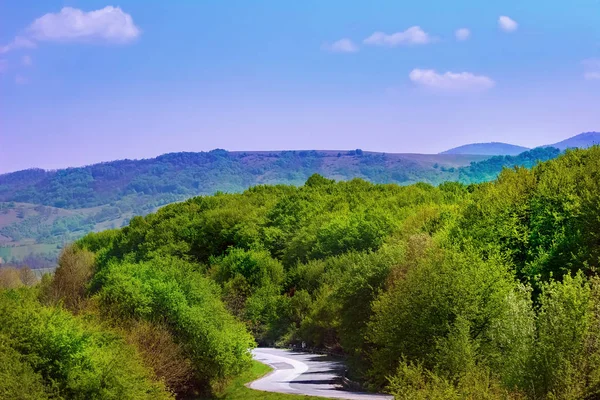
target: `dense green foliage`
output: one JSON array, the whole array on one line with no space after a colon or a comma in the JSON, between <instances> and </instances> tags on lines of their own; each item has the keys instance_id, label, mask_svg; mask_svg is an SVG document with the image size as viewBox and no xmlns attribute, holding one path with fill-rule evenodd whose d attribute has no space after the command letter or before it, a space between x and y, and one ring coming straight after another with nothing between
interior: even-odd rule
<instances>
[{"instance_id":1,"label":"dense green foliage","mask_svg":"<svg viewBox=\"0 0 600 400\"><path fill-rule=\"evenodd\" d=\"M101 307L119 320L135 318L165 324L172 332L194 366L198 381L207 386L236 375L246 367L250 360L249 349L253 347L252 338L244 329L225 309L219 299L219 292L213 283L194 270L194 266L183 261L167 257L158 257L141 263L125 262L112 262L101 268L92 281L92 287L97 290Z\"/></svg>"},{"instance_id":2,"label":"dense green foliage","mask_svg":"<svg viewBox=\"0 0 600 400\"><path fill-rule=\"evenodd\" d=\"M434 183L453 178L452 174L431 168L435 161L441 165L455 166L486 158L481 156L458 156L446 155L432 156L402 155L364 152L360 150L340 153L336 152L296 151L244 153L214 150L209 152L191 153L173 153L146 160L122 160L56 171L30 170L0 175L0 201L31 203L62 208L74 209L117 204L123 213L133 208L137 215L149 209L142 206L152 199L159 205L168 203L184 196L213 193L217 191L238 192L256 184L268 183L302 184L313 172L342 179L359 177L376 182L393 182L407 184L419 181L430 181ZM427 158L435 158L434 162Z\"/></svg>"},{"instance_id":3,"label":"dense green foliage","mask_svg":"<svg viewBox=\"0 0 600 400\"><path fill-rule=\"evenodd\" d=\"M61 304L73 312L103 322L109 331L118 330L132 348L149 339L139 340L139 324L153 328L174 350L191 367L193 382L168 386L177 393L218 392L250 365L248 349L253 346L252 335L259 344L296 344L303 341L347 356L351 375L374 389L387 390L401 399L451 399L474 398L503 399L591 399L600 396L600 285L596 276L600 253L600 146L585 150L574 150L531 168L504 169L496 181L478 184L444 183L436 187L423 183L405 186L374 184L359 179L337 182L318 175L311 176L302 187L257 185L242 193L197 197L165 207L145 217L133 217L127 227L89 234L64 251L59 263L65 272L74 269L80 273L57 273L53 281L42 285L42 306L30 299L27 308L52 311L76 322L82 319L60 310ZM44 368L27 358L28 348L10 344L17 353L1 349L0 356L10 358L15 372L36 383L48 379ZM127 373L140 374L150 366L156 378L176 375L167 361L152 361L137 347L139 368ZM21 312L9 314L0 334L12 335ZM66 371L56 379L61 391L79 385ZM14 290L3 293L2 302L19 308L8 300L22 295ZM542 154L556 154L555 149L544 149ZM22 311L36 324L31 311ZM99 331L96 327L73 329Z\"/></svg>"},{"instance_id":4,"label":"dense green foliage","mask_svg":"<svg viewBox=\"0 0 600 400\"><path fill-rule=\"evenodd\" d=\"M463 183L479 183L494 180L503 168L511 168L517 166L531 168L541 161L546 161L555 158L561 153L558 149L551 147L543 147L524 152L518 155L512 156L495 156L480 162L472 162L470 166L459 168L459 181Z\"/></svg>"},{"instance_id":5,"label":"dense green foliage","mask_svg":"<svg viewBox=\"0 0 600 400\"><path fill-rule=\"evenodd\" d=\"M245 324L261 344L307 342L311 346L334 349L348 355L354 376L380 388L387 386L401 398L446 394L459 398L466 396L557 398L584 397L596 392L596 340L600 339L593 323L597 308L596 283L583 276L593 276L599 259L600 148L572 152L531 169L504 170L497 181L469 187L451 182L435 187L423 183L410 186L375 185L359 180L337 183L316 175L310 178L303 187L258 186L239 194L200 197L166 207L144 218L135 218L122 230L86 236L79 244L96 252L104 264L136 262L132 270L142 270L157 257L171 257L189 264L221 286L221 297L230 311ZM555 149L542 149L538 156L558 154Z\"/></svg>"},{"instance_id":6,"label":"dense green foliage","mask_svg":"<svg viewBox=\"0 0 600 400\"><path fill-rule=\"evenodd\" d=\"M0 293L0 335L3 339L0 349L2 379L0 385L1 398L41 399L45 398L92 399L171 399L161 384L153 381L151 372L143 367L134 349L124 344L119 336L74 316L58 308L44 306L36 299L32 290L20 289Z\"/></svg>"},{"instance_id":7,"label":"dense green foliage","mask_svg":"<svg viewBox=\"0 0 600 400\"><path fill-rule=\"evenodd\" d=\"M89 232L122 227L135 215L145 215L166 204L196 196L220 192L240 192L255 184L284 184L301 185L314 173L339 180L361 178L374 183L397 183L403 185L424 182L435 184L451 180L459 180L468 183L494 179L502 168L520 165L531 167L538 160L546 160L559 154L551 150L537 149L516 157L496 157L486 162L487 155L434 155L373 153L356 150L347 152L315 151L253 152L245 153L216 150L206 153L174 153L147 160L125 160L55 171L31 170L0 175L0 256L6 261L21 262L24 256L34 253L49 253L51 260L58 252L56 246L71 242ZM55 244L51 250L43 249L43 244Z\"/></svg>"}]
</instances>

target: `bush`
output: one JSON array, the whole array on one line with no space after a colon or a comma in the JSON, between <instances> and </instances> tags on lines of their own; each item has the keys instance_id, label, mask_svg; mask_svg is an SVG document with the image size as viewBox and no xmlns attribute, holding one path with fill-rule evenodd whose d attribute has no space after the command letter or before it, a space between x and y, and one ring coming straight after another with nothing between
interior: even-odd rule
<instances>
[{"instance_id":1,"label":"bush","mask_svg":"<svg viewBox=\"0 0 600 400\"><path fill-rule=\"evenodd\" d=\"M0 267L0 288L9 289L17 288L23 286L18 269L11 267Z\"/></svg>"},{"instance_id":2,"label":"bush","mask_svg":"<svg viewBox=\"0 0 600 400\"><path fill-rule=\"evenodd\" d=\"M81 310L84 306L83 302L86 294L87 286L94 272L94 253L87 250L83 250L74 245L71 245L64 248L58 260L58 266L49 285L44 288L43 298L51 304L56 304L60 302L69 310L76 312Z\"/></svg>"},{"instance_id":3,"label":"bush","mask_svg":"<svg viewBox=\"0 0 600 400\"><path fill-rule=\"evenodd\" d=\"M451 375L461 372L454 369L458 364L464 369L470 353L477 349L477 356L500 364L494 366L501 370L504 364L513 363L522 356L523 344L532 333L531 320L521 321L524 325L498 331L498 326L508 326L514 306L513 298L519 295L519 286L510 276L508 268L497 258L482 260L473 249L440 248L439 240L437 245L429 247L411 269L374 303L374 315L370 325L368 337L376 348L372 353L373 367L370 373L373 381L380 386L384 385L388 371L396 369L403 357L407 362L421 362L426 369L439 368L441 373ZM520 302L518 307L527 307L527 303ZM496 357L499 352L503 357Z\"/></svg>"},{"instance_id":4,"label":"bush","mask_svg":"<svg viewBox=\"0 0 600 400\"><path fill-rule=\"evenodd\" d=\"M394 376L390 377L387 389L398 400L461 400L465 399L480 400L517 400L525 397L516 391L511 392L502 387L499 381L493 377L485 367L478 367L470 369L454 381L443 378L431 371L427 370L420 364L413 364L402 362Z\"/></svg>"},{"instance_id":5,"label":"bush","mask_svg":"<svg viewBox=\"0 0 600 400\"><path fill-rule=\"evenodd\" d=\"M550 282L543 285L537 324L537 341L535 351L532 355L533 366L531 380L534 386L533 393L550 393L553 398L594 398L600 395L600 283L596 277L590 284L581 272L572 277L567 274L562 282Z\"/></svg>"},{"instance_id":6,"label":"bush","mask_svg":"<svg viewBox=\"0 0 600 400\"><path fill-rule=\"evenodd\" d=\"M44 385L42 376L34 371L30 365L23 361L23 357L15 350L10 345L11 341L9 337L0 334L0 399L28 400L43 400L49 398L48 394Z\"/></svg>"},{"instance_id":7,"label":"bush","mask_svg":"<svg viewBox=\"0 0 600 400\"><path fill-rule=\"evenodd\" d=\"M191 362L186 356L182 347L175 342L173 336L165 326L158 324L154 324L144 321L133 321L126 331L126 336L127 342L135 346L138 350L145 366L151 368L157 379L163 382L172 391L176 393L184 393L191 389L194 370Z\"/></svg>"},{"instance_id":8,"label":"bush","mask_svg":"<svg viewBox=\"0 0 600 400\"><path fill-rule=\"evenodd\" d=\"M195 270L192 264L173 258L163 257L140 263L113 262L104 267L95 277L92 286L97 291L102 309L120 320L141 319L154 323L164 323L192 362L197 380L203 384L205 389L217 387L231 377L237 374L249 365L251 358L249 350L254 346L254 342L241 323L237 321L228 313L220 300L220 294L217 286Z\"/></svg>"},{"instance_id":9,"label":"bush","mask_svg":"<svg viewBox=\"0 0 600 400\"><path fill-rule=\"evenodd\" d=\"M135 349L126 345L121 337L112 332L102 330L73 316L64 310L42 306L36 299L36 293L30 290L22 289L18 291L10 291L0 292L0 334L12 338L14 350L21 354L23 363L30 365L33 371L41 376L48 392L59 398L80 399L167 399L172 398L165 390L163 385L152 380L152 373L144 367Z\"/></svg>"}]
</instances>

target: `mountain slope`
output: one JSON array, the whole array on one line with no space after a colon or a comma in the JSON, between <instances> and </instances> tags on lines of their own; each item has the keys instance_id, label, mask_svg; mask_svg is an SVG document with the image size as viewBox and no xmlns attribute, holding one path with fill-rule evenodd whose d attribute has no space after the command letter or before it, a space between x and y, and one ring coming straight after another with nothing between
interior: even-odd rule
<instances>
[{"instance_id":1,"label":"mountain slope","mask_svg":"<svg viewBox=\"0 0 600 400\"><path fill-rule=\"evenodd\" d=\"M452 154L475 155L474 154L495 156L502 155L517 155L525 151L529 150L529 148L506 143L494 142L488 143L479 143L469 144L450 149L439 154Z\"/></svg>"},{"instance_id":2,"label":"mountain slope","mask_svg":"<svg viewBox=\"0 0 600 400\"><path fill-rule=\"evenodd\" d=\"M469 167L463 167L459 169L459 176L458 180L462 183L479 183L495 179L503 168L511 168L518 167L531 168L540 162L547 161L556 158L561 154L561 150L553 147L545 147L543 148L537 148L521 153L516 156L495 156L480 162L473 162Z\"/></svg>"},{"instance_id":3,"label":"mountain slope","mask_svg":"<svg viewBox=\"0 0 600 400\"><path fill-rule=\"evenodd\" d=\"M568 148L587 148L594 145L600 144L600 132L585 132L570 138L554 144L548 146L553 147L564 150Z\"/></svg>"},{"instance_id":4,"label":"mountain slope","mask_svg":"<svg viewBox=\"0 0 600 400\"><path fill-rule=\"evenodd\" d=\"M217 191L236 192L257 184L303 184L309 176L316 173L339 180L344 180L359 177L378 183L392 183L407 184L423 181L434 184L455 178L453 169L483 160L487 156L453 155L390 154L365 152L361 150L342 151L228 152L224 150L214 150L209 152L191 153L170 153L152 159L134 160L123 160L55 171L31 170L0 175L0 201L12 201L45 205L54 207L73 209L93 207L119 202L129 210L140 213L157 206L195 195L213 193Z\"/></svg>"}]
</instances>

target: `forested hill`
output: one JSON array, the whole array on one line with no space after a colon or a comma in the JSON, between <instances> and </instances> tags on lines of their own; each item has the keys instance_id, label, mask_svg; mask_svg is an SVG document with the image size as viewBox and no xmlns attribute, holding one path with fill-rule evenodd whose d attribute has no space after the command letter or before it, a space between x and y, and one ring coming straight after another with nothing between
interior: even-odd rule
<instances>
[{"instance_id":1,"label":"forested hill","mask_svg":"<svg viewBox=\"0 0 600 400\"><path fill-rule=\"evenodd\" d=\"M400 400L429 399L549 400L554 399L597 399L600 395L600 156L599 146L586 150L572 150L532 168L506 169L492 182L471 185L449 182L437 186L421 183L411 185L373 184L360 179L338 182L313 174L304 185L259 185L240 193L200 196L165 207L144 217L135 217L123 228L88 234L63 251L54 277L47 275L37 287L30 271L0 267L0 392L10 399L127 399L218 398L230 382L251 368L249 349L257 343L286 346L301 343L342 354L348 359L349 376L373 389L387 391Z\"/></svg>"},{"instance_id":2,"label":"forested hill","mask_svg":"<svg viewBox=\"0 0 600 400\"><path fill-rule=\"evenodd\" d=\"M224 150L195 153L171 153L153 159L113 161L77 168L49 171L34 169L0 175L0 201L29 203L60 208L75 209L99 206L119 202L131 195L152 197L151 207L183 197L218 192L238 192L257 184L287 184L302 185L314 172L334 180L345 180L360 178L376 183L395 183L404 185L419 182L438 184L442 182L459 180L480 181L493 179L503 167L522 165L530 167L537 161L542 161L555 157L558 153L552 148L540 148L515 156L497 156L485 162L491 156L443 154L438 155L373 153L360 150L344 151L228 152ZM133 201L128 206L144 211L144 205Z\"/></svg>"},{"instance_id":3,"label":"forested hill","mask_svg":"<svg viewBox=\"0 0 600 400\"><path fill-rule=\"evenodd\" d=\"M462 183L479 183L495 179L503 168L512 168L516 166L531 168L541 161L546 161L556 157L562 152L558 149L553 147L546 147L542 148L537 148L527 151L515 156L495 156L479 162L473 162L467 167L463 167L458 170L458 181Z\"/></svg>"},{"instance_id":4,"label":"forested hill","mask_svg":"<svg viewBox=\"0 0 600 400\"><path fill-rule=\"evenodd\" d=\"M35 169L0 175L0 201L13 201L72 209L98 206L121 200L130 195L152 196L170 202L175 197L209 194L217 192L238 192L256 184L303 184L310 175L316 173L338 180L346 180L358 177L377 183L390 183L409 184L422 181L434 184L456 179L457 168L488 158L480 155L446 155L392 154L365 152L361 150L342 151L228 152L224 150L214 150L209 152L189 153L170 153L151 159L114 161L77 168L49 171Z\"/></svg>"},{"instance_id":5,"label":"forested hill","mask_svg":"<svg viewBox=\"0 0 600 400\"><path fill-rule=\"evenodd\" d=\"M34 267L51 267L60 246L89 232L119 227L127 223L131 217L155 211L158 207L194 196L212 194L218 192L240 192L256 184L282 184L301 185L314 173L336 180L364 179L374 183L395 183L403 185L422 182L436 185L444 181L479 182L494 179L503 167L523 166L531 167L538 161L543 161L557 156L559 152L551 148L531 150L518 156L499 156L495 157L463 155L385 154L358 150L346 151L229 152L221 150L199 153L171 153L152 159L115 161L78 168L50 171L35 169L0 175L0 258L6 261L28 259L27 264ZM30 258L31 254L44 254L40 259Z\"/></svg>"}]
</instances>

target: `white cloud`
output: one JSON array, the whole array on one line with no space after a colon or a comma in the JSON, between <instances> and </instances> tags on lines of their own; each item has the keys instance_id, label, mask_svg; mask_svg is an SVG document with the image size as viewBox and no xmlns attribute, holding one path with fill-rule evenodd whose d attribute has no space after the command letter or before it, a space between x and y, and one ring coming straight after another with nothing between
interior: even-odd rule
<instances>
[{"instance_id":1,"label":"white cloud","mask_svg":"<svg viewBox=\"0 0 600 400\"><path fill-rule=\"evenodd\" d=\"M22 65L28 67L33 65L32 58L28 55L26 55L21 58L21 63Z\"/></svg>"},{"instance_id":2,"label":"white cloud","mask_svg":"<svg viewBox=\"0 0 600 400\"><path fill-rule=\"evenodd\" d=\"M10 43L0 47L0 54L6 53L13 50L38 47L36 42L47 41L67 42L78 41L95 41L122 44L130 42L140 36L141 30L135 25L131 16L117 7L108 6L102 9L88 12L65 6L59 13L48 13L37 19L27 28L24 35L16 36Z\"/></svg>"},{"instance_id":3,"label":"white cloud","mask_svg":"<svg viewBox=\"0 0 600 400\"><path fill-rule=\"evenodd\" d=\"M584 66L585 71L584 72L584 78L587 80L600 80L600 59L588 59L581 62Z\"/></svg>"},{"instance_id":4,"label":"white cloud","mask_svg":"<svg viewBox=\"0 0 600 400\"><path fill-rule=\"evenodd\" d=\"M471 33L469 29L465 28L460 28L455 31L455 36L457 40L462 41L466 40L470 37Z\"/></svg>"},{"instance_id":5,"label":"white cloud","mask_svg":"<svg viewBox=\"0 0 600 400\"><path fill-rule=\"evenodd\" d=\"M435 39L432 37L418 26L413 26L402 32L398 32L390 34L387 34L383 32L376 32L364 40L363 42L368 45L393 47L401 45L421 45L433 42Z\"/></svg>"},{"instance_id":6,"label":"white cloud","mask_svg":"<svg viewBox=\"0 0 600 400\"><path fill-rule=\"evenodd\" d=\"M441 74L431 69L413 69L409 75L411 81L420 86L436 90L450 92L473 92L487 90L495 86L495 81L486 76L480 75L475 75L469 72L463 72L459 73L447 72Z\"/></svg>"},{"instance_id":7,"label":"white cloud","mask_svg":"<svg viewBox=\"0 0 600 400\"><path fill-rule=\"evenodd\" d=\"M134 40L141 34L141 30L135 25L131 16L117 7L108 6L102 9L88 12L66 6L58 13L48 13L37 19L31 24L27 30L30 36L39 41L70 41L95 40L113 43L126 43Z\"/></svg>"},{"instance_id":8,"label":"white cloud","mask_svg":"<svg viewBox=\"0 0 600 400\"><path fill-rule=\"evenodd\" d=\"M344 38L332 43L331 44L327 43L323 45L323 49L331 52L342 53L353 53L359 50L357 45L353 43L353 41L347 38Z\"/></svg>"},{"instance_id":9,"label":"white cloud","mask_svg":"<svg viewBox=\"0 0 600 400\"><path fill-rule=\"evenodd\" d=\"M29 80L21 75L16 75L15 78L15 83L19 85L29 84Z\"/></svg>"},{"instance_id":10,"label":"white cloud","mask_svg":"<svg viewBox=\"0 0 600 400\"><path fill-rule=\"evenodd\" d=\"M507 16L500 16L498 19L498 24L501 30L505 31L506 32L513 32L517 30L518 28L518 23L514 20Z\"/></svg>"},{"instance_id":11,"label":"white cloud","mask_svg":"<svg viewBox=\"0 0 600 400\"><path fill-rule=\"evenodd\" d=\"M31 40L25 37L21 36L16 36L13 41L6 45L0 47L0 54L6 53L13 50L28 48L30 49L36 47L36 44Z\"/></svg>"}]
</instances>

